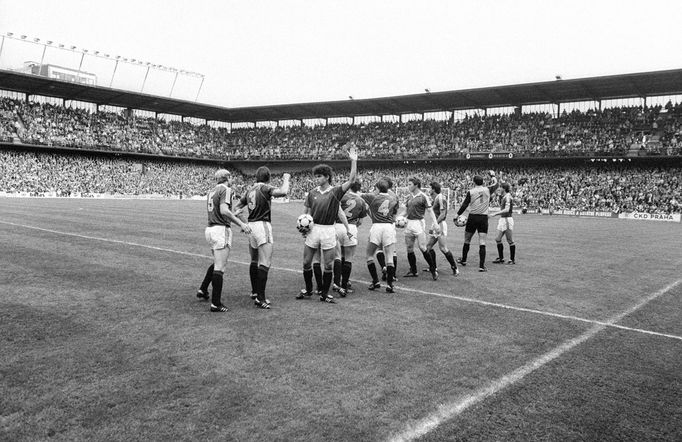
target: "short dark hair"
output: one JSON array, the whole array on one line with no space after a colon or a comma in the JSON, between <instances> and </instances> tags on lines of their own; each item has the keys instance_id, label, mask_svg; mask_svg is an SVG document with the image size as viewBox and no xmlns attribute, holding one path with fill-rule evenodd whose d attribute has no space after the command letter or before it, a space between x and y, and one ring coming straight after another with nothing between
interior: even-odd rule
<instances>
[{"instance_id":1,"label":"short dark hair","mask_svg":"<svg viewBox=\"0 0 682 442\"><path fill-rule=\"evenodd\" d=\"M386 178L381 178L375 185L375 186L380 193L385 193L388 191L389 187L388 186L388 182L384 179Z\"/></svg>"},{"instance_id":2,"label":"short dark hair","mask_svg":"<svg viewBox=\"0 0 682 442\"><path fill-rule=\"evenodd\" d=\"M261 182L266 183L270 181L270 176L271 176L269 168L265 166L262 166L257 169L255 176L256 176L256 182Z\"/></svg>"},{"instance_id":3,"label":"short dark hair","mask_svg":"<svg viewBox=\"0 0 682 442\"><path fill-rule=\"evenodd\" d=\"M387 176L385 177L380 178L385 181L387 185L387 189L392 189L393 187L393 182L391 178Z\"/></svg>"},{"instance_id":4,"label":"short dark hair","mask_svg":"<svg viewBox=\"0 0 682 442\"><path fill-rule=\"evenodd\" d=\"M419 178L415 177L410 177L408 180L408 182L412 182L416 187L421 188L421 182Z\"/></svg>"},{"instance_id":5,"label":"short dark hair","mask_svg":"<svg viewBox=\"0 0 682 442\"><path fill-rule=\"evenodd\" d=\"M350 190L353 192L357 192L361 190L362 186L362 182L360 180L356 180L351 183Z\"/></svg>"},{"instance_id":6,"label":"short dark hair","mask_svg":"<svg viewBox=\"0 0 682 442\"><path fill-rule=\"evenodd\" d=\"M433 181L435 182L431 182L430 185L431 188L436 194L440 194L441 192L441 187L440 183Z\"/></svg>"},{"instance_id":7,"label":"short dark hair","mask_svg":"<svg viewBox=\"0 0 682 442\"><path fill-rule=\"evenodd\" d=\"M504 189L505 192L509 193L510 191L510 184L506 182L501 184L501 188Z\"/></svg>"},{"instance_id":8,"label":"short dark hair","mask_svg":"<svg viewBox=\"0 0 682 442\"><path fill-rule=\"evenodd\" d=\"M330 185L332 182L333 174L333 170L329 165L323 164L319 164L312 168L312 173L314 176L317 175L322 175L326 177Z\"/></svg>"},{"instance_id":9,"label":"short dark hair","mask_svg":"<svg viewBox=\"0 0 682 442\"><path fill-rule=\"evenodd\" d=\"M480 176L477 175L473 177L473 180L474 184L479 185L483 185L483 178Z\"/></svg>"}]
</instances>

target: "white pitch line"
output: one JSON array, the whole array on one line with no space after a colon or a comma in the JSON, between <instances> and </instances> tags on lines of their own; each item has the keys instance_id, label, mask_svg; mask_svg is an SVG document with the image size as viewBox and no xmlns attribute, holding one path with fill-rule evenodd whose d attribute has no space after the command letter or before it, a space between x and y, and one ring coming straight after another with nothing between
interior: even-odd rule
<instances>
[{"instance_id":1,"label":"white pitch line","mask_svg":"<svg viewBox=\"0 0 682 442\"><path fill-rule=\"evenodd\" d=\"M396 289L398 290L439 297L454 299L464 302L521 312L523 312L598 325L602 325L629 331L652 335L674 339L682 341L682 336L662 333L643 329L628 327L611 323L574 316L527 308L514 306L471 298L434 292L430 292L411 288L397 284ZM85 239L120 244L190 256L210 259L211 255L195 253L160 247L113 239L83 235L74 233L54 230L4 221L0 221L0 223L35 230L67 236L71 236ZM300 274L301 270L272 266L273 270L285 271L293 273ZM230 260L230 262L242 265L250 265L250 263L236 260ZM351 279L352 282L363 283L364 281L355 279Z\"/></svg>"},{"instance_id":2,"label":"white pitch line","mask_svg":"<svg viewBox=\"0 0 682 442\"><path fill-rule=\"evenodd\" d=\"M442 405L432 414L410 425L401 433L392 437L389 441L396 442L411 441L428 433L443 423L456 417L472 406L520 381L530 374L582 343L593 337L598 333L626 316L635 312L650 302L666 293L681 283L682 279L680 279L651 294L627 310L614 316L605 322L597 324L579 336L565 342L521 367L493 381L489 384L448 404Z\"/></svg>"}]
</instances>

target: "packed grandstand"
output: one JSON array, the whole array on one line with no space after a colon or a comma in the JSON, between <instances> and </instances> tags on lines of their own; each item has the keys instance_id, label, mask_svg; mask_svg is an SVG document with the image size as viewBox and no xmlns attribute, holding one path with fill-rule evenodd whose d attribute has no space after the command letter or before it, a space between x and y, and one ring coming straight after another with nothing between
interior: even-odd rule
<instances>
[{"instance_id":1,"label":"packed grandstand","mask_svg":"<svg viewBox=\"0 0 682 442\"><path fill-rule=\"evenodd\" d=\"M664 105L622 106L551 113L514 111L505 114L469 113L458 119L421 119L402 122L368 122L360 124L330 124L235 128L145 116L127 109L116 111L53 104L5 95L0 100L0 194L71 196L116 195L153 195L185 198L203 195L212 182L211 177L217 166L233 168L237 194L249 180L244 163L281 165L272 172L293 171L290 198L301 199L313 183L305 162L335 161L346 157L342 141L352 140L364 161L359 168L367 191L379 175L395 176L399 186L416 173L423 182L438 181L452 191L451 205L460 204L473 176L491 165L467 160L501 154L515 159L496 163L503 181L511 183L517 207L531 211L563 210L658 213L667 214L680 213L682 168L679 159L682 155L682 105L669 101ZM341 179L348 171L340 168L337 172ZM409 168L400 162L410 161Z\"/></svg>"}]
</instances>

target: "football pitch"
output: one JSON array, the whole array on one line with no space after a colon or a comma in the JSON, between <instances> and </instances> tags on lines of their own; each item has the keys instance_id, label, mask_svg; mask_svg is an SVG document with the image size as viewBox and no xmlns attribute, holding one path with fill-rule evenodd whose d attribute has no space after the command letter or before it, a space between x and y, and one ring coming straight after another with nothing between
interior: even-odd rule
<instances>
[{"instance_id":1,"label":"football pitch","mask_svg":"<svg viewBox=\"0 0 682 442\"><path fill-rule=\"evenodd\" d=\"M478 248L474 239L467 265L455 279L441 253L437 253L441 276L434 282L427 272L412 280L399 277L407 271L405 248L399 231L398 280L395 294L368 291L364 254L369 222L361 226L352 279L355 292L333 304L293 298L303 284L301 272L302 238L294 227L301 203L273 205L275 249L266 296L274 303L271 310L256 309L249 297L247 237L235 230L232 255L223 290L223 301L230 313L212 313L194 296L211 258L204 239L205 203L200 201L21 199L4 198L0 200L0 440L279 440L283 441L500 440L682 440L682 228L681 224L530 215L516 216L517 266L494 265L495 242L488 238L488 273L477 272ZM464 230L454 228L449 215L449 245L455 256L460 256ZM425 264L418 253L420 271Z\"/></svg>"}]
</instances>

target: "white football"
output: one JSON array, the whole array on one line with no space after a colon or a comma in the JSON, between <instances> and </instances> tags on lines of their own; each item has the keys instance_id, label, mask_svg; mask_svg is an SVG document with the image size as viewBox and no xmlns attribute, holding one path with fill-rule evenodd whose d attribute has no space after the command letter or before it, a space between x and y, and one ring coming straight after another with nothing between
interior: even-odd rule
<instances>
[{"instance_id":1,"label":"white football","mask_svg":"<svg viewBox=\"0 0 682 442\"><path fill-rule=\"evenodd\" d=\"M407 221L407 219L403 216L397 216L395 222L396 227L401 228L402 228L406 227Z\"/></svg>"},{"instance_id":2,"label":"white football","mask_svg":"<svg viewBox=\"0 0 682 442\"><path fill-rule=\"evenodd\" d=\"M297 227L298 231L302 233L310 231L313 225L313 217L308 214L301 214L297 219Z\"/></svg>"},{"instance_id":3,"label":"white football","mask_svg":"<svg viewBox=\"0 0 682 442\"><path fill-rule=\"evenodd\" d=\"M454 222L455 226L459 227L463 227L466 225L467 221L467 216L463 214L459 216L454 220Z\"/></svg>"}]
</instances>

